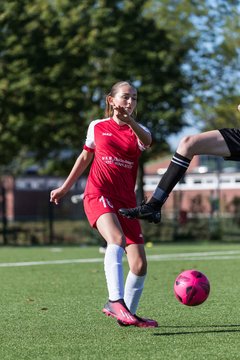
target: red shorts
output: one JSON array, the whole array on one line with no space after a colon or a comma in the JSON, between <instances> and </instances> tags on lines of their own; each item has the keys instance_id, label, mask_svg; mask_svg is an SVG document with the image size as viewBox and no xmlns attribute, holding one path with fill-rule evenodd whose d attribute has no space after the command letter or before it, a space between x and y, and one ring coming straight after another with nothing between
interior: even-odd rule
<instances>
[{"instance_id":1,"label":"red shorts","mask_svg":"<svg viewBox=\"0 0 240 360\"><path fill-rule=\"evenodd\" d=\"M126 245L133 244L144 244L144 241L140 224L139 220L135 219L129 219L125 218L118 214L118 209L123 208L127 205L113 199L106 198L105 196L97 196L87 195L84 199L83 203L85 212L89 222L91 226L96 228L96 222L100 216L106 213L112 213L116 214L121 225L124 234L126 238Z\"/></svg>"}]
</instances>

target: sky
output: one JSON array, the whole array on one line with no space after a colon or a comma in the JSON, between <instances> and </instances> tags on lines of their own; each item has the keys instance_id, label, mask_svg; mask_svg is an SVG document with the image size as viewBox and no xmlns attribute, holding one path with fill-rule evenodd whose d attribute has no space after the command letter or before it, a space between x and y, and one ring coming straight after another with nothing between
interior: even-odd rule
<instances>
[{"instance_id":1,"label":"sky","mask_svg":"<svg viewBox=\"0 0 240 360\"><path fill-rule=\"evenodd\" d=\"M198 129L194 127L184 127L181 132L178 133L180 134L174 135L169 136L168 140L169 146L170 144L171 151L175 151L179 142L180 141L182 137L189 135L193 135L198 133L200 132L199 129Z\"/></svg>"}]
</instances>

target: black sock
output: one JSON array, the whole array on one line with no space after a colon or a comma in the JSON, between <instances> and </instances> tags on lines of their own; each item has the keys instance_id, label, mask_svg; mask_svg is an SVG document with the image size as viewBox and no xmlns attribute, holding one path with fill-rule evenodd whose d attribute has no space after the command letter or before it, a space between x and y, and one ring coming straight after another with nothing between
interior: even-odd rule
<instances>
[{"instance_id":1,"label":"black sock","mask_svg":"<svg viewBox=\"0 0 240 360\"><path fill-rule=\"evenodd\" d=\"M163 204L166 200L169 194L175 186L181 179L187 170L191 161L191 160L185 157L184 157L176 152L173 157L170 164L169 165L166 172L165 172L160 181L151 198L148 202L149 203L150 203L154 206L159 207L159 204Z\"/></svg>"}]
</instances>

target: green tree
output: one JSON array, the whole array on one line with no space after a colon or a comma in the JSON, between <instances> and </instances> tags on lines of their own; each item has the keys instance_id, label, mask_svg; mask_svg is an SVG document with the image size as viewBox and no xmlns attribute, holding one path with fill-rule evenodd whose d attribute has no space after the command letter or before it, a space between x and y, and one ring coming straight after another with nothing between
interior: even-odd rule
<instances>
[{"instance_id":1,"label":"green tree","mask_svg":"<svg viewBox=\"0 0 240 360\"><path fill-rule=\"evenodd\" d=\"M32 2L21 0L1 3L1 49L0 58L1 68L0 86L1 136L0 140L1 163L6 164L19 154L31 151L36 160L45 158L52 150L57 151L63 147L67 148L81 141L84 131L84 125L83 116L78 113L86 107L87 100L80 89L87 80L88 66L88 54L85 48L85 35L82 28L78 33L79 19L74 16L69 20L68 14L64 15L64 4L55 5L51 2L41 0ZM75 48L74 42L79 43Z\"/></svg>"},{"instance_id":2,"label":"green tree","mask_svg":"<svg viewBox=\"0 0 240 360\"><path fill-rule=\"evenodd\" d=\"M34 0L31 4L28 0L2 1L0 23L1 28L0 71L0 142L1 164L7 164L16 157L31 151L33 162L50 156L56 165L57 155L61 149L72 149L74 157L84 141L87 124L94 118L104 116L98 108L103 108L103 99L113 83L121 79L130 79L139 89L139 119L151 129L155 135L158 152L166 146L166 136L179 130L183 124L183 95L190 89L190 83L182 74L181 67L190 45L187 41L176 46L176 42L171 39L165 29L158 26L155 20L148 16L148 1L141 0L131 1L93 1L87 0L83 2L66 0L53 2L42 0ZM72 161L67 164L65 159L63 169L61 163L59 168L66 173Z\"/></svg>"},{"instance_id":3,"label":"green tree","mask_svg":"<svg viewBox=\"0 0 240 360\"><path fill-rule=\"evenodd\" d=\"M192 79L192 89L191 93L186 100L188 110L187 115L190 125L198 127L200 129L208 129L219 128L225 126L232 127L238 127L239 119L239 114L235 111L239 100L240 64L240 28L239 23L240 9L238 0L221 0L213 1L209 0L197 1L181 0L183 1L175 1L163 0L159 2L152 0L150 7L151 13L166 30L175 33L177 29L184 42L185 37L191 37L196 46L189 51L186 63L183 66L186 75ZM178 41L179 37L172 36Z\"/></svg>"},{"instance_id":4,"label":"green tree","mask_svg":"<svg viewBox=\"0 0 240 360\"><path fill-rule=\"evenodd\" d=\"M145 153L143 160L168 149L167 136L177 132L187 123L186 108L195 119L206 119L207 126L217 125L216 117L222 123L226 122L231 111L225 111L233 108L233 96L236 86L230 75L233 71L237 80L239 61L239 28L238 23L239 9L234 1L219 0L217 9L211 1L133 0L86 0L82 2L75 0L32 0L3 0L0 4L0 149L1 156L0 165L13 164L15 170L20 168L15 163L26 165L25 161L34 163L48 159L45 172L66 173L72 165L73 159L81 149L88 124L93 118L103 117L104 98L113 83L123 79L130 79L139 89L139 99L138 114L139 120L150 128L155 140L151 151ZM65 158L58 156L62 150L70 150L71 157ZM219 78L214 74L220 74L224 74ZM238 121L235 114L234 125Z\"/></svg>"}]
</instances>

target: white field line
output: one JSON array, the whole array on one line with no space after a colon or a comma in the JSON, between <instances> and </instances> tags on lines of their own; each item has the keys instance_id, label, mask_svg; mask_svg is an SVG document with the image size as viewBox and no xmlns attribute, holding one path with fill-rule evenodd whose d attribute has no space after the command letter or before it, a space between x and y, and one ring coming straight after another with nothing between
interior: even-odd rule
<instances>
[{"instance_id":1,"label":"white field line","mask_svg":"<svg viewBox=\"0 0 240 360\"><path fill-rule=\"evenodd\" d=\"M60 265L65 264L84 263L94 263L103 262L103 258L90 258L88 259L72 259L60 260L40 261L23 262L7 263L0 263L0 267L22 267L27 266L46 265Z\"/></svg>"},{"instance_id":2,"label":"white field line","mask_svg":"<svg viewBox=\"0 0 240 360\"><path fill-rule=\"evenodd\" d=\"M215 251L205 252L183 253L168 254L156 255L151 255L147 256L148 261L183 261L192 260L196 261L201 260L225 260L240 259L240 250L233 250L229 251ZM77 259L52 260L46 261L40 261L18 262L0 263L0 268L11 267L23 267L27 266L50 265L61 265L68 264L91 263L99 263L103 262L103 257L101 258Z\"/></svg>"}]
</instances>

